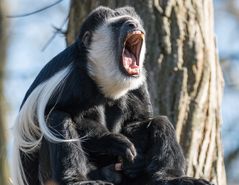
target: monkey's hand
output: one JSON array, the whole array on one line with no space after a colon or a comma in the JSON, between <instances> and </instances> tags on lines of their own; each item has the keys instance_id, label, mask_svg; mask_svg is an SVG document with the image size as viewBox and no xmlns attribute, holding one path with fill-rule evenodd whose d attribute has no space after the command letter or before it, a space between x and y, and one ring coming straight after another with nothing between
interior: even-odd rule
<instances>
[{"instance_id":1,"label":"monkey's hand","mask_svg":"<svg viewBox=\"0 0 239 185\"><path fill-rule=\"evenodd\" d=\"M117 156L121 156L122 158L132 162L135 158L137 154L136 151L136 150L132 142L126 137L120 134L117 134L111 133L106 135L101 138L103 142L103 149L109 154Z\"/></svg>"},{"instance_id":2,"label":"monkey's hand","mask_svg":"<svg viewBox=\"0 0 239 185\"><path fill-rule=\"evenodd\" d=\"M129 177L132 178L133 178L137 177L140 173L144 171L145 167L145 161L143 155L137 154L137 155L133 162L125 161L123 161L123 169L122 169L124 174Z\"/></svg>"},{"instance_id":3,"label":"monkey's hand","mask_svg":"<svg viewBox=\"0 0 239 185\"><path fill-rule=\"evenodd\" d=\"M101 175L105 181L106 180L108 182L114 183L116 185L121 183L122 178L120 173L118 172L121 171L121 167L116 167L118 166L117 165L119 166L120 164L119 162L118 164L113 164L102 168L101 171Z\"/></svg>"}]
</instances>

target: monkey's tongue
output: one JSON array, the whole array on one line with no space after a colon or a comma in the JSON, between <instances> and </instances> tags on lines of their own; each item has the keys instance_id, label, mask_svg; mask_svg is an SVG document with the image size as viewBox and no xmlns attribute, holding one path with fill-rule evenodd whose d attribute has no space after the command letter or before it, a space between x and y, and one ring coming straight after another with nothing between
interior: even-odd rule
<instances>
[{"instance_id":1,"label":"monkey's tongue","mask_svg":"<svg viewBox=\"0 0 239 185\"><path fill-rule=\"evenodd\" d=\"M134 75L139 75L140 69L139 63L138 63L136 58L134 54L129 51L129 50L125 48L123 54L123 65L126 70L129 73L127 74Z\"/></svg>"}]
</instances>

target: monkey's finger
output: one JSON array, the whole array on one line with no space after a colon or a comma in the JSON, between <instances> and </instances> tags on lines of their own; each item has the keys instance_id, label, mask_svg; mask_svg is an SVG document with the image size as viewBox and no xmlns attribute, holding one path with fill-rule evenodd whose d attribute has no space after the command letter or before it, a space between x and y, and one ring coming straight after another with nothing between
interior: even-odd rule
<instances>
[{"instance_id":1,"label":"monkey's finger","mask_svg":"<svg viewBox=\"0 0 239 185\"><path fill-rule=\"evenodd\" d=\"M122 171L122 163L116 163L114 168L116 172L117 171Z\"/></svg>"},{"instance_id":2,"label":"monkey's finger","mask_svg":"<svg viewBox=\"0 0 239 185\"><path fill-rule=\"evenodd\" d=\"M133 151L136 149L132 148L128 148L126 151L126 156L125 156L127 160L128 160L132 162L133 162L136 156L136 151Z\"/></svg>"},{"instance_id":3,"label":"monkey's finger","mask_svg":"<svg viewBox=\"0 0 239 185\"><path fill-rule=\"evenodd\" d=\"M134 159L137 155L136 149L135 148L133 144L130 148L131 151L134 157Z\"/></svg>"}]
</instances>

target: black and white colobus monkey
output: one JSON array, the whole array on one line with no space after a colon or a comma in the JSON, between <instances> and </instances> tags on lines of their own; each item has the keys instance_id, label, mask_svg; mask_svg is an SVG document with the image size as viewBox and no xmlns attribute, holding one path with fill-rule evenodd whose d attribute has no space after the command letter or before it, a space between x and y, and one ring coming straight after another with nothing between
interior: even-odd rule
<instances>
[{"instance_id":1,"label":"black and white colobus monkey","mask_svg":"<svg viewBox=\"0 0 239 185\"><path fill-rule=\"evenodd\" d=\"M124 7L113 10L105 7L98 7L87 17L82 25L79 36L75 43L66 49L50 61L41 71L27 92L21 107L14 130L15 141L14 146L13 175L14 185L37 185L44 184L50 179L60 185L96 185L119 184L123 185L158 184L172 185L181 184L209 184L208 181L184 177L185 160L180 147L176 140L174 128L165 116L152 117L152 109L148 92L143 64L145 52L145 33L141 20L132 7Z\"/></svg>"}]
</instances>

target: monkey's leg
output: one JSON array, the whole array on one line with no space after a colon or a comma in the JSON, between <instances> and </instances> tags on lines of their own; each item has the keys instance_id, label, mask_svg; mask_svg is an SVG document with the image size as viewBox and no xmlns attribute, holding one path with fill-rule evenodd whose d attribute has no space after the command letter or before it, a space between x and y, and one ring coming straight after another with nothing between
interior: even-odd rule
<instances>
[{"instance_id":1,"label":"monkey's leg","mask_svg":"<svg viewBox=\"0 0 239 185\"><path fill-rule=\"evenodd\" d=\"M192 184L205 185L210 183L204 180L191 178L189 177L184 177L185 164L185 160L180 146L176 139L175 131L172 125L166 116L159 116L151 120L139 123L132 124L128 126L124 129L124 133L134 144L138 153L141 154L142 158L141 161L145 161L144 170L149 177L152 185L161 185L159 184L167 185L182 184L188 185ZM126 163L125 172L134 175L134 164L132 165ZM132 168L129 167L132 166Z\"/></svg>"},{"instance_id":2,"label":"monkey's leg","mask_svg":"<svg viewBox=\"0 0 239 185\"><path fill-rule=\"evenodd\" d=\"M87 179L87 174L90 169L88 165L87 158L82 148L80 138L75 128L75 124L72 120L70 116L66 113L58 111L53 111L49 116L47 120L49 127L54 134L58 137L62 139L71 140L69 139L74 139L75 141L64 142L60 143L54 143L45 140L47 144L49 152L50 157L49 158L51 175L50 179L54 181L59 185L111 185L111 183L100 181L92 181ZM47 165L43 165L41 161L40 164L42 167L41 172L45 170L48 171L50 170L43 167L47 168ZM47 149L45 144L41 149L41 155L45 155L43 150ZM42 181L47 180L46 178Z\"/></svg>"}]
</instances>

